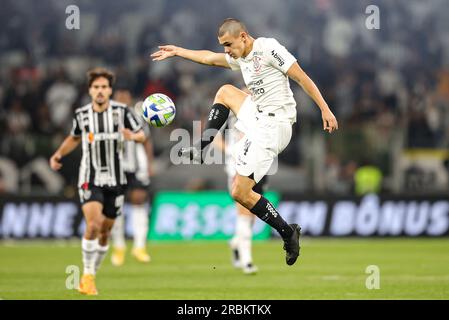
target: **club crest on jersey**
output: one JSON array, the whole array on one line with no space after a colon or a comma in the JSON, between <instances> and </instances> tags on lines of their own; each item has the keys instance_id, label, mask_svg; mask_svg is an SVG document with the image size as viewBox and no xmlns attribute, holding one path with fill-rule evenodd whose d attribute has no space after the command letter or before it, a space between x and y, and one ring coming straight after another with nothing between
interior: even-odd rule
<instances>
[{"instance_id":1,"label":"club crest on jersey","mask_svg":"<svg viewBox=\"0 0 449 320\"><path fill-rule=\"evenodd\" d=\"M253 64L254 72L259 73L261 70L262 66L261 62L262 58L258 56L254 56L253 60Z\"/></svg>"},{"instance_id":2,"label":"club crest on jersey","mask_svg":"<svg viewBox=\"0 0 449 320\"><path fill-rule=\"evenodd\" d=\"M114 126L118 126L119 120L119 114L117 112L113 112L113 122Z\"/></svg>"}]
</instances>

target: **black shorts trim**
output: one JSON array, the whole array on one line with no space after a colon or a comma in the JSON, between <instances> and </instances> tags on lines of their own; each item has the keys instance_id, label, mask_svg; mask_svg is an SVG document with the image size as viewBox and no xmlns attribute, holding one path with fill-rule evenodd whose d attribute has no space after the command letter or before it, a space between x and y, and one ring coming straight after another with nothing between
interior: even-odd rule
<instances>
[{"instance_id":1,"label":"black shorts trim","mask_svg":"<svg viewBox=\"0 0 449 320\"><path fill-rule=\"evenodd\" d=\"M79 194L81 206L89 202L95 201L99 202L103 204L103 215L110 219L114 219L121 215L123 211L124 197L124 191L123 187L119 186L115 187L101 187L90 185L85 185L81 188L79 188Z\"/></svg>"}]
</instances>

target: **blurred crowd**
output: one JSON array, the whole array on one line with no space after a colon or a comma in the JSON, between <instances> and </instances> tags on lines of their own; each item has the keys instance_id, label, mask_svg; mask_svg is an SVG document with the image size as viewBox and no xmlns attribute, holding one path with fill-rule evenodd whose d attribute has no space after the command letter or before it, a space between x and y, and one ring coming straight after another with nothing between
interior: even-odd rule
<instances>
[{"instance_id":1,"label":"blurred crowd","mask_svg":"<svg viewBox=\"0 0 449 320\"><path fill-rule=\"evenodd\" d=\"M177 59L159 63L152 62L148 56L161 44L173 44L193 49L223 50L216 41L216 28L225 17L235 17L244 21L253 36L275 37L296 56L301 66L317 84L339 121L341 130L331 138L322 133L319 110L296 84L292 84L298 104L298 122L295 126L292 141L280 158L282 165L298 168L307 167L312 153L324 158L324 183L326 191L341 193L353 193L356 170L362 166L376 166L385 177L392 174L394 151L407 148L447 148L449 143L449 8L445 0L432 0L425 2L417 0L378 1L324 0L305 1L231 0L211 3L200 0L182 0L77 1L55 0L23 1L3 0L0 15L3 24L0 33L0 155L21 169L37 158L47 159L64 136L70 131L73 110L89 101L84 75L90 67L101 65L111 68L117 75L117 87L129 89L136 101L154 92L161 92L173 97L177 107L177 117L172 127L152 131L156 157L168 162L169 134L173 128L182 127L192 131L192 121L201 119L207 114L217 88L226 83L243 86L240 73L198 65ZM73 4L80 8L80 30L71 30L66 27L66 7ZM379 9L380 29L368 30L366 8L374 3ZM315 152L310 142L317 134L323 135L325 152ZM76 168L68 168L63 174L68 182L76 181Z\"/></svg>"}]
</instances>

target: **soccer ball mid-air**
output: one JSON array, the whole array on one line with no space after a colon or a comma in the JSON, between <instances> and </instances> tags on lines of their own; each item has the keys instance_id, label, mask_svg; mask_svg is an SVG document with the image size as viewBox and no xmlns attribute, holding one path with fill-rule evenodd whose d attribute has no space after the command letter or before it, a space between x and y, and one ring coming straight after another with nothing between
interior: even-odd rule
<instances>
[{"instance_id":1,"label":"soccer ball mid-air","mask_svg":"<svg viewBox=\"0 0 449 320\"><path fill-rule=\"evenodd\" d=\"M174 120L176 112L176 108L172 100L167 96L160 93L156 93L149 96L143 101L142 106L142 115L145 121L155 127L164 127L170 124Z\"/></svg>"}]
</instances>

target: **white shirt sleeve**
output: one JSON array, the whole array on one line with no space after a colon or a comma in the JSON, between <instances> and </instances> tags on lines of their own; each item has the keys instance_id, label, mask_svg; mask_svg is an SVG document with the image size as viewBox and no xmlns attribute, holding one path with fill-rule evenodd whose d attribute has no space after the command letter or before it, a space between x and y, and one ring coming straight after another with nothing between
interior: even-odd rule
<instances>
[{"instance_id":1,"label":"white shirt sleeve","mask_svg":"<svg viewBox=\"0 0 449 320\"><path fill-rule=\"evenodd\" d=\"M225 57L228 63L232 70L239 70L241 69L239 64L236 59L233 59L233 58L228 55L230 54L225 54Z\"/></svg>"},{"instance_id":2,"label":"white shirt sleeve","mask_svg":"<svg viewBox=\"0 0 449 320\"><path fill-rule=\"evenodd\" d=\"M288 70L297 59L283 46L274 38L270 38L266 40L265 47L265 51L268 56L269 63L275 68L286 74Z\"/></svg>"}]
</instances>

